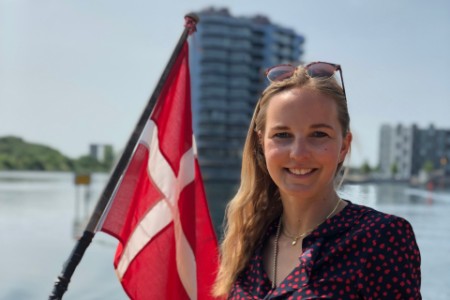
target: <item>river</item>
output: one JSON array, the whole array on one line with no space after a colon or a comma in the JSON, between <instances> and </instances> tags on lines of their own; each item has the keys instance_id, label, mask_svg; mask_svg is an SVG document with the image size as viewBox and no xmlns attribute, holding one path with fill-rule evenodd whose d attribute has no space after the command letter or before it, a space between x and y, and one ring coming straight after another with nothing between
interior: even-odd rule
<instances>
[{"instance_id":1,"label":"river","mask_svg":"<svg viewBox=\"0 0 450 300\"><path fill-rule=\"evenodd\" d=\"M2 269L0 273L0 300L16 300L47 299L55 279L59 274L75 243L74 236L74 224L92 209L107 177L101 173L93 176L90 192L90 201L87 206L82 200L87 190L75 187L73 174L68 173L36 172L0 172L0 265ZM344 185L340 193L343 198L403 217L410 221L414 229L422 257L422 299L450 299L450 189L433 192L410 188L406 185L385 183L381 184ZM64 300L96 300L100 299L117 300L127 299L115 275L112 263L117 242L104 233L98 233L95 237L74 275Z\"/></svg>"}]
</instances>

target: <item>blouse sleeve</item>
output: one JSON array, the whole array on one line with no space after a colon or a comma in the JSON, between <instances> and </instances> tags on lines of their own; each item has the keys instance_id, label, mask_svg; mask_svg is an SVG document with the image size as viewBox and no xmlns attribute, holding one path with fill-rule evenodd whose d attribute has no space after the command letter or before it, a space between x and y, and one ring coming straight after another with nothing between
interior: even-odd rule
<instances>
[{"instance_id":1,"label":"blouse sleeve","mask_svg":"<svg viewBox=\"0 0 450 300\"><path fill-rule=\"evenodd\" d=\"M372 246L366 253L368 254L365 259L365 267L358 276L358 288L359 292L364 299L421 299L420 288L421 283L420 258L420 253L418 248L413 230L409 222L402 218L389 216L376 227L368 230L367 234Z\"/></svg>"}]
</instances>

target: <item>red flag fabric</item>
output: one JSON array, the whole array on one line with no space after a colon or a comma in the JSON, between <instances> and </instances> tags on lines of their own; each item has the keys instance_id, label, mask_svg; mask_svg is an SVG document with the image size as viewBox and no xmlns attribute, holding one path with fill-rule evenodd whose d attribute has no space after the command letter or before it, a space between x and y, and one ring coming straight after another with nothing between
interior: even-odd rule
<instances>
[{"instance_id":1,"label":"red flag fabric","mask_svg":"<svg viewBox=\"0 0 450 300\"><path fill-rule=\"evenodd\" d=\"M217 243L210 217L193 140L188 57L188 44L186 41L165 83L160 96L141 136L136 150L107 211L104 215L100 230L112 235L120 241L115 257L114 264L118 276L126 292L131 299L212 299L211 288L217 271L218 259Z\"/></svg>"}]
</instances>

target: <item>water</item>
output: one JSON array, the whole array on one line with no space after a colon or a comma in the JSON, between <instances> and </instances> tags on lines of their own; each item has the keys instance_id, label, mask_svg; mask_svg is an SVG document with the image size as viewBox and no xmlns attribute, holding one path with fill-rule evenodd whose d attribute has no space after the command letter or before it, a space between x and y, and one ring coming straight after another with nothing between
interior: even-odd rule
<instances>
[{"instance_id":1,"label":"water","mask_svg":"<svg viewBox=\"0 0 450 300\"><path fill-rule=\"evenodd\" d=\"M404 217L412 224L421 253L422 263L421 267L422 271L422 293L423 299L450 299L450 190L431 192L419 189L411 188L404 185L387 184L371 185L348 185L344 187L341 195L350 199L355 202L370 206L381 211Z\"/></svg>"},{"instance_id":2,"label":"water","mask_svg":"<svg viewBox=\"0 0 450 300\"><path fill-rule=\"evenodd\" d=\"M0 273L0 300L47 299L55 278L61 271L63 262L67 259L74 245L74 222L83 218L84 211L83 205L75 200L85 194L85 190L77 190L73 183L73 174L64 173L0 172L0 265L2 269ZM401 216L409 220L413 226L422 256L422 291L423 299L450 299L450 204L450 191L433 193L401 185L387 184L369 184L367 185L345 185L340 193L342 197L358 203L374 207L379 210ZM65 300L81 299L86 300L103 299L120 300L127 299L115 275L112 263L117 242L104 233L97 233L75 273L64 297ZM107 178L103 175L94 175L91 187L91 202L86 209L91 210Z\"/></svg>"},{"instance_id":3,"label":"water","mask_svg":"<svg viewBox=\"0 0 450 300\"><path fill-rule=\"evenodd\" d=\"M76 190L73 182L74 178L72 174L66 173L43 173L21 172L17 173L0 173L0 265L2 269L0 273L0 300L48 299L53 283L62 270L62 265L68 257L76 243L73 237L73 224L75 220L75 210ZM112 265L116 244L115 240L103 233L98 233L72 278L69 289L63 298L68 300L81 299L128 299L122 289L117 279ZM93 196L100 193L106 179L104 175L93 176L92 189Z\"/></svg>"}]
</instances>

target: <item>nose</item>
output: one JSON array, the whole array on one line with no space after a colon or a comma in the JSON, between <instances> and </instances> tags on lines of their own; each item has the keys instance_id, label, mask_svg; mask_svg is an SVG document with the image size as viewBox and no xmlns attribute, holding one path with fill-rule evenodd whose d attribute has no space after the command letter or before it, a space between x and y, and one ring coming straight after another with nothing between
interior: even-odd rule
<instances>
[{"instance_id":1,"label":"nose","mask_svg":"<svg viewBox=\"0 0 450 300\"><path fill-rule=\"evenodd\" d=\"M299 139L295 139L292 145L290 153L291 158L297 160L301 160L310 156L311 151L306 139L302 138L297 138Z\"/></svg>"}]
</instances>

